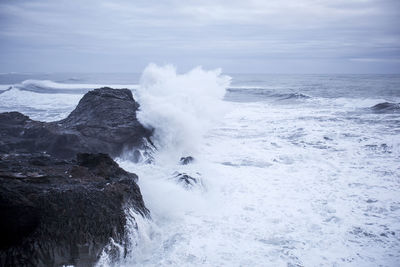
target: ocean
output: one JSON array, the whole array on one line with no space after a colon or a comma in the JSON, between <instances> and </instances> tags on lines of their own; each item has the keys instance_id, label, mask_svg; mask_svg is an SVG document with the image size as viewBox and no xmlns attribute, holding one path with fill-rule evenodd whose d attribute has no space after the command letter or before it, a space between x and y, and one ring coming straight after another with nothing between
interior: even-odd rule
<instances>
[{"instance_id":1,"label":"ocean","mask_svg":"<svg viewBox=\"0 0 400 267\"><path fill-rule=\"evenodd\" d=\"M129 88L141 105L139 120L144 124L155 128L154 141L158 149L153 154L153 163L133 163L124 154L115 160L125 169L138 174L140 187L147 207L151 213L151 220L144 219L127 209L136 218L129 225L133 229L130 235L133 249L117 266L398 266L400 253L400 75L346 75L224 74L217 70L208 71L198 68L186 73L177 73L173 67L151 65L141 74L120 73L110 74L87 74L77 73L49 74L28 74L8 73L0 74L0 112L19 111L37 120L54 121L66 117L75 107L85 92L98 87ZM187 189L174 179L176 172L189 174L200 182ZM180 165L179 158L192 155L195 159L194 164ZM105 252L99 262L99 266L111 265Z\"/></svg>"}]
</instances>

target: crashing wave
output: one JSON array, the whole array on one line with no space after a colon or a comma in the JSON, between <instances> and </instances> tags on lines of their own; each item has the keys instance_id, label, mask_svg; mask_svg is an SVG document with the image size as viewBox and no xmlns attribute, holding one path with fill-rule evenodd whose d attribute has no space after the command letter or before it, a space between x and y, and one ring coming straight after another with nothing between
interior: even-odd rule
<instances>
[{"instance_id":1,"label":"crashing wave","mask_svg":"<svg viewBox=\"0 0 400 267\"><path fill-rule=\"evenodd\" d=\"M102 87L123 88L136 89L138 85L123 85L115 84L111 85L105 84L82 84L62 83L58 83L53 81L47 80L26 80L19 84L13 85L13 87L23 91L28 91L37 93L54 94L84 94L89 91L98 88Z\"/></svg>"},{"instance_id":2,"label":"crashing wave","mask_svg":"<svg viewBox=\"0 0 400 267\"><path fill-rule=\"evenodd\" d=\"M58 83L48 80L26 80L21 83L12 86L23 91L28 91L38 93L55 94L59 93L64 94L83 94L87 92L92 89L96 88L91 85L77 84L64 84Z\"/></svg>"},{"instance_id":3,"label":"crashing wave","mask_svg":"<svg viewBox=\"0 0 400 267\"><path fill-rule=\"evenodd\" d=\"M128 262L133 261L135 257L139 252L139 247L144 245L140 243L146 243L149 239L149 231L152 224L150 215L144 216L140 214L133 208L129 205L126 205L125 210L126 221L125 230L125 234L119 242L111 238L110 239L108 244L103 250L98 261L95 266L98 267L107 267L119 265L124 265Z\"/></svg>"},{"instance_id":4,"label":"crashing wave","mask_svg":"<svg viewBox=\"0 0 400 267\"><path fill-rule=\"evenodd\" d=\"M175 163L184 155L194 155L198 145L203 136L211 127L213 122L224 113L224 103L222 100L231 78L221 74L221 70L206 71L198 67L184 74L178 74L173 66L169 65L161 67L151 63L144 71L142 76L140 85L137 91L138 97L138 101L141 105L138 117L142 124L154 130L153 140L155 145L159 150L157 156L167 161L171 161Z\"/></svg>"},{"instance_id":5,"label":"crashing wave","mask_svg":"<svg viewBox=\"0 0 400 267\"><path fill-rule=\"evenodd\" d=\"M225 97L226 100L235 101L262 101L268 99L276 100L281 101L279 100L304 99L310 99L311 97L307 95L300 93L277 93L276 94L277 90L270 89L259 87L250 87L246 88L238 87L232 87L228 88Z\"/></svg>"}]
</instances>

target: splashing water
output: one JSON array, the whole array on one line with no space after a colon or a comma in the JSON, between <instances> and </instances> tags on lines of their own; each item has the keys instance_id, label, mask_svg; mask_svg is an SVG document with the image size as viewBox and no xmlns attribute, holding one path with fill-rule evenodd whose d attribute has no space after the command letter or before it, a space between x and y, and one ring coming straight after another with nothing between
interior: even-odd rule
<instances>
[{"instance_id":1,"label":"splashing water","mask_svg":"<svg viewBox=\"0 0 400 267\"><path fill-rule=\"evenodd\" d=\"M131 245L125 258L115 264L106 252L99 262L100 266L329 266L397 266L400 259L400 193L400 119L398 109L400 98L400 76L396 75L247 75L234 75L233 85L221 102L225 87L229 85L229 78L218 71L207 71L197 68L185 74L178 74L173 67L150 65L143 74L139 86L136 80L127 80L141 104L140 120L155 129L157 150L155 164L138 164L122 159L116 159L122 168L137 174L145 203L151 212L152 220L145 219L128 209ZM72 110L79 100L76 90L53 84L45 90L29 87L29 91L14 88L0 94L0 111L19 110L39 119L53 120L68 110ZM174 179L174 171L200 175L205 189L194 188L187 190ZM196 160L190 165L178 165L179 158L191 154ZM104 75L100 75L94 80L80 80L80 82L99 83L96 87L104 86L100 81ZM110 248L118 248L118 244L110 244ZM81 85L73 85L79 88L87 88Z\"/></svg>"},{"instance_id":2,"label":"splashing water","mask_svg":"<svg viewBox=\"0 0 400 267\"><path fill-rule=\"evenodd\" d=\"M224 102L222 102L226 89L230 83L230 76L221 75L221 70L206 71L198 67L184 74L178 74L173 66L169 65L161 67L151 63L144 71L138 91L139 102L141 105L141 111L138 115L139 120L146 126L155 128L154 137L154 141L160 150L157 158L165 160L171 159L174 161L178 160L182 156L195 154L202 137L210 128L213 122L219 119L224 112Z\"/></svg>"},{"instance_id":3,"label":"splashing water","mask_svg":"<svg viewBox=\"0 0 400 267\"><path fill-rule=\"evenodd\" d=\"M184 86L198 88L209 86L191 72L184 77L177 75L174 68L151 66L143 74L141 91L147 88L152 92L147 100L141 95L144 104L141 116L142 121L158 129L157 140L165 157L170 157L170 165L160 160L154 165L139 165L119 160L122 167L139 175L139 183L147 206L154 220L137 229L146 237L144 242L138 242L138 253L129 257L121 264L125 266L351 266L395 266L400 254L397 248L400 244L399 233L400 200L398 194L400 169L396 163L400 157L398 114L376 114L365 108L381 102L383 96L390 102L397 102L397 94L388 97L371 92L368 97L355 95L347 98L338 93L335 97L324 97L319 89L309 92L310 97L276 99L277 94L288 93L275 90L267 100L249 101L246 90L231 98L242 101L225 101L227 113L211 127L206 127L197 132L201 125L210 125L205 115L210 115L213 122L213 112L203 114L204 102L199 101L197 107L185 112L191 105L185 99ZM186 191L170 177L175 170L201 172L206 191ZM177 164L177 156L197 150L199 161L183 167ZM219 105L215 100L204 99L207 107ZM218 84L219 76L214 74L210 85ZM201 90L195 99L206 97ZM180 90L164 90L180 86ZM199 120L201 124L190 124ZM197 114L204 115L197 120Z\"/></svg>"}]
</instances>

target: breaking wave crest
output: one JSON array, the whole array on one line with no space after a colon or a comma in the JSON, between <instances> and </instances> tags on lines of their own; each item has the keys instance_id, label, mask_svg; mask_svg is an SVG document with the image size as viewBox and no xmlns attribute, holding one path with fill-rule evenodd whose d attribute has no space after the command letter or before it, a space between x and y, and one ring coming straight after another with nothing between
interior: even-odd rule
<instances>
[{"instance_id":1,"label":"breaking wave crest","mask_svg":"<svg viewBox=\"0 0 400 267\"><path fill-rule=\"evenodd\" d=\"M225 93L225 89L229 86L231 78L222 74L220 69L207 71L198 66L185 74L178 74L176 70L172 65L159 66L151 64L144 70L138 91L139 102L141 105L141 110L138 115L139 120L146 126L154 129L155 145L160 149L158 158L169 159L174 162L182 156L195 154L198 144L203 136L217 118L221 116L224 112L224 102L222 101Z\"/></svg>"},{"instance_id":2,"label":"breaking wave crest","mask_svg":"<svg viewBox=\"0 0 400 267\"><path fill-rule=\"evenodd\" d=\"M22 91L26 91L38 93L53 94L83 94L91 90L102 87L123 88L136 89L138 85L130 85L108 84L81 84L59 83L48 80L26 80L18 84L12 86Z\"/></svg>"},{"instance_id":3,"label":"breaking wave crest","mask_svg":"<svg viewBox=\"0 0 400 267\"><path fill-rule=\"evenodd\" d=\"M310 99L311 97L305 94L294 92L281 93L277 93L277 90L271 89L252 87L246 88L238 87L240 88L232 87L227 89L227 92L224 99L231 101L256 101L275 100L279 101L283 100L287 100Z\"/></svg>"}]
</instances>

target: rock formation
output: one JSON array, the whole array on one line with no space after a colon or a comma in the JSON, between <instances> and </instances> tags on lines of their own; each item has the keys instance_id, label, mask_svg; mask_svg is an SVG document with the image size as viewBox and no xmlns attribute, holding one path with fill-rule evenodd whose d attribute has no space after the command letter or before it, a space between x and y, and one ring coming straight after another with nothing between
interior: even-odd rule
<instances>
[{"instance_id":1,"label":"rock formation","mask_svg":"<svg viewBox=\"0 0 400 267\"><path fill-rule=\"evenodd\" d=\"M88 266L93 265L99 257L104 247L110 242L110 238L124 246L128 246L126 238L126 219L125 209L128 204L143 216L148 216L148 211L145 206L139 188L136 183L137 175L122 170L107 154L77 154L77 160L58 160L46 154L27 154L23 155L2 155L0 159L0 214L1 218L0 233L0 266L59 266L63 265Z\"/></svg>"},{"instance_id":2,"label":"rock formation","mask_svg":"<svg viewBox=\"0 0 400 267\"><path fill-rule=\"evenodd\" d=\"M128 89L117 90L109 88L102 88L88 92L80 101L77 107L67 118L60 121L48 123L35 121L18 112L0 113L0 266L60 266L64 265L91 266L95 264L104 248L108 248L112 254L118 254L117 249L110 247L111 239L121 245L126 254L129 246L126 227L128 218L126 212L127 207L134 209L138 216L149 216L136 181L139 177L122 169L111 159L127 150L136 158L132 160L140 160L141 151L152 145L150 140L151 130L145 129L135 117L139 106Z\"/></svg>"},{"instance_id":3,"label":"rock formation","mask_svg":"<svg viewBox=\"0 0 400 267\"><path fill-rule=\"evenodd\" d=\"M194 158L192 156L188 156L186 157L181 157L180 160L180 164L183 165L187 165L194 162Z\"/></svg>"},{"instance_id":4,"label":"rock formation","mask_svg":"<svg viewBox=\"0 0 400 267\"><path fill-rule=\"evenodd\" d=\"M91 91L84 95L75 109L67 118L60 121L48 123L31 120L26 116L17 112L0 113L0 153L21 153L44 152L61 159L74 159L77 152L106 153L113 157L118 156L125 150L131 150L135 148L144 149L151 144L150 137L152 131L143 127L137 119L136 112L139 106L133 98L131 91L127 89L116 90L109 88L102 88ZM140 157L140 153L132 153L135 157ZM132 160L140 160L138 158Z\"/></svg>"},{"instance_id":5,"label":"rock formation","mask_svg":"<svg viewBox=\"0 0 400 267\"><path fill-rule=\"evenodd\" d=\"M370 108L376 113L396 113L400 112L400 103L393 103L387 102L384 102L377 104Z\"/></svg>"}]
</instances>

